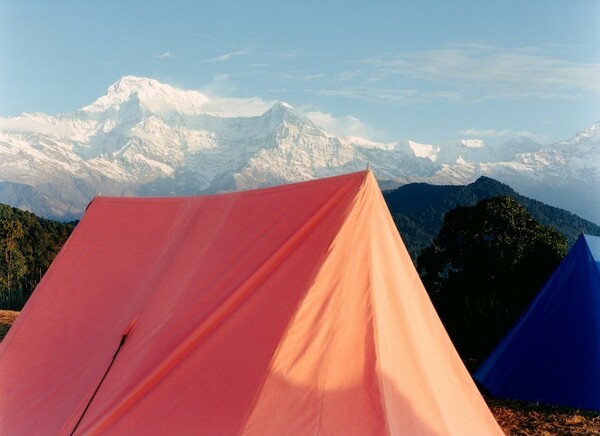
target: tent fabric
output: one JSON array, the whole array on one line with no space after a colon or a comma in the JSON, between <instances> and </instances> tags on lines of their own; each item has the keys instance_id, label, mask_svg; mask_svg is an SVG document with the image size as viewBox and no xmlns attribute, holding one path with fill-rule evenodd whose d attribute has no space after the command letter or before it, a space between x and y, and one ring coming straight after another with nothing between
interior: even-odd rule
<instances>
[{"instance_id":1,"label":"tent fabric","mask_svg":"<svg viewBox=\"0 0 600 436\"><path fill-rule=\"evenodd\" d=\"M536 296L529 307L473 376L495 396L600 411L600 237L581 235L567 255Z\"/></svg>"},{"instance_id":2,"label":"tent fabric","mask_svg":"<svg viewBox=\"0 0 600 436\"><path fill-rule=\"evenodd\" d=\"M390 216L372 173L365 172L272 188L213 196L174 198L95 198L0 346L0 434L300 434L502 434L498 426L456 352L432 306Z\"/></svg>"}]
</instances>

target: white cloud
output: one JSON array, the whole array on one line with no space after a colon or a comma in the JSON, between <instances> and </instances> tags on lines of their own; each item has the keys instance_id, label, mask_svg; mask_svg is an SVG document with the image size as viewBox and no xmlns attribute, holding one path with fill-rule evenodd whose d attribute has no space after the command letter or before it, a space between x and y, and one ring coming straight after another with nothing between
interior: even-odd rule
<instances>
[{"instance_id":1,"label":"white cloud","mask_svg":"<svg viewBox=\"0 0 600 436\"><path fill-rule=\"evenodd\" d=\"M254 49L250 48L247 48L240 50L220 55L216 57L205 60L205 62L224 62L229 60L234 57L237 57L247 55L252 53Z\"/></svg>"},{"instance_id":2,"label":"white cloud","mask_svg":"<svg viewBox=\"0 0 600 436\"><path fill-rule=\"evenodd\" d=\"M355 136L368 139L372 139L381 135L379 133L357 118L353 116L344 116L338 117L331 114L318 111L310 111L302 113L305 116L318 126L329 132L339 136L351 137Z\"/></svg>"},{"instance_id":3,"label":"white cloud","mask_svg":"<svg viewBox=\"0 0 600 436\"><path fill-rule=\"evenodd\" d=\"M163 53L153 57L156 59L174 58L174 54L172 52L168 51Z\"/></svg>"},{"instance_id":4,"label":"white cloud","mask_svg":"<svg viewBox=\"0 0 600 436\"><path fill-rule=\"evenodd\" d=\"M356 63L357 68L339 73L337 82L325 89L313 91L319 94L337 96L371 101L375 100L402 103L445 100L481 101L491 99L507 100L538 99L573 99L590 93L600 93L600 63L577 62L560 55L559 50L551 51L552 47L524 47L508 49L481 44L462 44L431 50L399 53L378 58L366 59Z\"/></svg>"},{"instance_id":5,"label":"white cloud","mask_svg":"<svg viewBox=\"0 0 600 436\"><path fill-rule=\"evenodd\" d=\"M284 73L284 74L277 75L283 79L293 80L298 81L311 81L315 80L322 79L326 76L322 73L317 74L301 73Z\"/></svg>"},{"instance_id":6,"label":"white cloud","mask_svg":"<svg viewBox=\"0 0 600 436\"><path fill-rule=\"evenodd\" d=\"M291 59L297 57L298 53L296 49L295 51L281 52L276 54L280 57L286 59Z\"/></svg>"},{"instance_id":7,"label":"white cloud","mask_svg":"<svg viewBox=\"0 0 600 436\"><path fill-rule=\"evenodd\" d=\"M213 114L222 117L249 117L261 115L269 109L276 102L262 99L258 97L235 97L236 93L239 95L237 85L233 82L228 74L219 74L214 76L208 85L197 90L207 97L207 102L203 103L201 109L202 113Z\"/></svg>"},{"instance_id":8,"label":"white cloud","mask_svg":"<svg viewBox=\"0 0 600 436\"><path fill-rule=\"evenodd\" d=\"M230 79L229 74L218 74L213 77L211 81L208 85L204 90L206 93L214 95L230 95L236 92L238 86L234 85Z\"/></svg>"},{"instance_id":9,"label":"white cloud","mask_svg":"<svg viewBox=\"0 0 600 436\"><path fill-rule=\"evenodd\" d=\"M527 131L517 131L506 129L502 130L484 129L480 129L470 128L459 131L459 133L465 136L478 138L479 137L492 137L496 138L501 137L532 137L536 135L532 133Z\"/></svg>"},{"instance_id":10,"label":"white cloud","mask_svg":"<svg viewBox=\"0 0 600 436\"><path fill-rule=\"evenodd\" d=\"M463 98L460 92L450 91L420 91L417 89L398 89L372 88L365 86L342 89L319 89L309 90L309 92L320 95L336 97L343 97L351 99L375 102L402 103L410 103L445 100L459 100Z\"/></svg>"},{"instance_id":11,"label":"white cloud","mask_svg":"<svg viewBox=\"0 0 600 436\"><path fill-rule=\"evenodd\" d=\"M467 129L461 130L458 133L462 136L472 139L485 138L486 142L491 141L505 141L512 140L516 138L526 138L540 144L544 144L551 140L547 134L534 132L523 130L501 129L484 129L471 128Z\"/></svg>"},{"instance_id":12,"label":"white cloud","mask_svg":"<svg viewBox=\"0 0 600 436\"><path fill-rule=\"evenodd\" d=\"M212 96L209 100L202 108L205 112L214 114L223 117L249 117L261 115L274 105L275 101L266 101L259 98L236 98L220 97Z\"/></svg>"},{"instance_id":13,"label":"white cloud","mask_svg":"<svg viewBox=\"0 0 600 436\"><path fill-rule=\"evenodd\" d=\"M68 135L70 132L66 127L57 125L24 115L25 116L6 118L0 117L0 131L5 131L21 133L28 133L32 132L42 134L60 136Z\"/></svg>"}]
</instances>

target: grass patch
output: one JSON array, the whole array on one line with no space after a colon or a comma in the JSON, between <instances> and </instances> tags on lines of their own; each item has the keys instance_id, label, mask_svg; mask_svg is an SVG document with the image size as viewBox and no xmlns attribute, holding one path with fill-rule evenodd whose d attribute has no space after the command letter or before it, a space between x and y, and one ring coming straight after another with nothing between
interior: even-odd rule
<instances>
[{"instance_id":1,"label":"grass patch","mask_svg":"<svg viewBox=\"0 0 600 436\"><path fill-rule=\"evenodd\" d=\"M4 338L8 331L9 331L10 327L17 317L20 312L8 310L0 310L0 342Z\"/></svg>"},{"instance_id":2,"label":"grass patch","mask_svg":"<svg viewBox=\"0 0 600 436\"><path fill-rule=\"evenodd\" d=\"M571 408L539 404L513 400L498 399L493 397L484 389L478 385L483 396L499 425L506 434L512 436L526 436L533 435L537 436L562 435L600 435L600 412L579 410ZM474 359L465 359L463 362L471 374L477 369L480 363Z\"/></svg>"}]
</instances>

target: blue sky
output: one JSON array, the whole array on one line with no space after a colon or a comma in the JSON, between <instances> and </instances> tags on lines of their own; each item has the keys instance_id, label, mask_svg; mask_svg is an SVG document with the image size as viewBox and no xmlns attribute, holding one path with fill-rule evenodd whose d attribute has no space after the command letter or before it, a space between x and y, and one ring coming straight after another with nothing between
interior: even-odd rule
<instances>
[{"instance_id":1,"label":"blue sky","mask_svg":"<svg viewBox=\"0 0 600 436\"><path fill-rule=\"evenodd\" d=\"M126 74L148 77L182 88L199 90L212 97L238 98L240 105L255 105L256 110L277 100L287 102L336 133L354 134L381 141L412 140L443 145L465 138L480 138L489 143L500 143L524 135L545 144L569 137L600 119L600 0L509 0L435 1L399 0L377 1L129 1L56 1L0 0L0 118L24 112L66 113L88 104L105 93L108 86Z\"/></svg>"}]
</instances>

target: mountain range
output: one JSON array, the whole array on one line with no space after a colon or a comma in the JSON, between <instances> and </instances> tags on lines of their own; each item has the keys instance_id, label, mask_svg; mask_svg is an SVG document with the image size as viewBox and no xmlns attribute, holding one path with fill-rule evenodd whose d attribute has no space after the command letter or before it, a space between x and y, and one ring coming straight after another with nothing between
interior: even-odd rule
<instances>
[{"instance_id":1,"label":"mountain range","mask_svg":"<svg viewBox=\"0 0 600 436\"><path fill-rule=\"evenodd\" d=\"M75 111L56 115L29 113L3 119L0 125L0 202L31 211L48 218L67 220L79 218L94 195L195 195L256 188L361 170L370 165L382 188L387 189L414 182L454 185L471 183L483 175L508 183L521 193L569 210L595 222L600 223L600 142L597 122L563 142L544 146L525 138L517 138L499 147L489 147L481 140L465 139L450 147L406 141L381 143L355 137L342 137L331 134L285 103L278 102L259 116L227 117L211 112L211 100L201 92L178 89L149 78L125 76L109 87L106 94L91 104Z\"/></svg>"}]
</instances>

